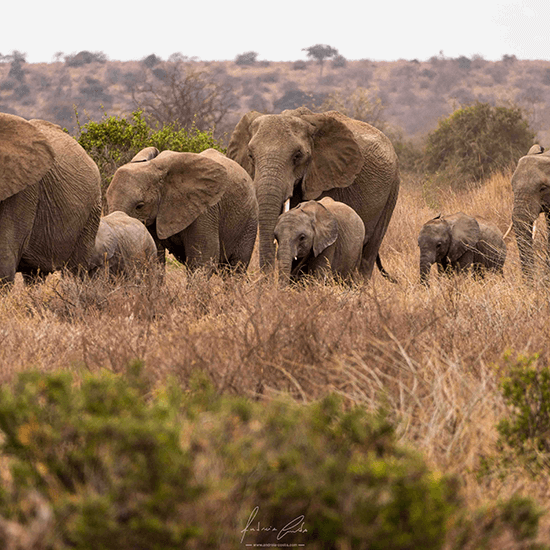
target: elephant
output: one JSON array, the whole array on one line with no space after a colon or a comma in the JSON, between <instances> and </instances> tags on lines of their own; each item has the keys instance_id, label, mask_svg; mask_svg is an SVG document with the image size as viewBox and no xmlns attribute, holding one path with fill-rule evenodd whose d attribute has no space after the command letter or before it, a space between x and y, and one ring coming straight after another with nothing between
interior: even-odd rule
<instances>
[{"instance_id":1,"label":"elephant","mask_svg":"<svg viewBox=\"0 0 550 550\"><path fill-rule=\"evenodd\" d=\"M350 207L329 197L325 197L319 201L311 200L300 204L279 216L274 232L277 243L277 263L281 273L288 279L292 276L297 277L305 273L324 276L331 274L337 275L345 280L352 280L356 274L361 262L365 230L363 222L357 213Z\"/></svg>"},{"instance_id":2,"label":"elephant","mask_svg":"<svg viewBox=\"0 0 550 550\"><path fill-rule=\"evenodd\" d=\"M149 270L153 270L158 267L157 254L157 248L153 238L143 223L121 211L115 211L101 218L95 241L95 247L89 265L89 272L92 276L103 271L111 275L121 275L129 278L136 277Z\"/></svg>"},{"instance_id":3,"label":"elephant","mask_svg":"<svg viewBox=\"0 0 550 550\"><path fill-rule=\"evenodd\" d=\"M97 166L77 141L58 126L46 121L34 119L29 121L15 115L0 113L0 283L12 283L17 272L21 272L25 279L38 275L44 275L66 266L73 273L86 271L91 256L101 213L100 173Z\"/></svg>"},{"instance_id":4,"label":"elephant","mask_svg":"<svg viewBox=\"0 0 550 550\"><path fill-rule=\"evenodd\" d=\"M545 152L543 147L535 143L526 155L520 158L511 180L514 197L512 221L518 247L523 276L527 281L532 281L534 274L533 230L535 221L542 212L545 216L547 227L550 228L550 151ZM546 246L545 262L548 270L550 268L550 240Z\"/></svg>"},{"instance_id":5,"label":"elephant","mask_svg":"<svg viewBox=\"0 0 550 550\"><path fill-rule=\"evenodd\" d=\"M148 147L139 152L130 162L117 169L106 192L107 208L109 212L120 210L144 223L151 233L156 243L160 262L164 265L166 248L178 260L191 268L205 267L210 270L223 266L232 266L241 271L246 269L249 264L256 238L258 221L258 207L251 178L242 167L215 149L208 149L200 153L166 151L160 152L155 147Z\"/></svg>"},{"instance_id":6,"label":"elephant","mask_svg":"<svg viewBox=\"0 0 550 550\"><path fill-rule=\"evenodd\" d=\"M506 246L501 232L494 224L479 217L475 218L460 212L443 217L440 215L424 224L418 238L418 245L420 249L420 281L427 286L431 266L436 263L441 274L450 269L458 273L471 267L477 275L483 276L486 269L503 274L503 268L506 257Z\"/></svg>"},{"instance_id":7,"label":"elephant","mask_svg":"<svg viewBox=\"0 0 550 550\"><path fill-rule=\"evenodd\" d=\"M400 182L398 159L390 140L380 131L367 123L350 118L336 111L315 113L304 107L276 114L262 114L253 110L244 115L233 130L226 154L243 166L253 178L259 206L259 250L261 267L268 269L274 265L275 253L273 234L278 217L283 211L283 206L288 199L291 208L302 202L328 196L353 208L363 220L365 231L360 271L366 279L370 278L375 262L380 267L379 249L397 201Z\"/></svg>"}]
</instances>

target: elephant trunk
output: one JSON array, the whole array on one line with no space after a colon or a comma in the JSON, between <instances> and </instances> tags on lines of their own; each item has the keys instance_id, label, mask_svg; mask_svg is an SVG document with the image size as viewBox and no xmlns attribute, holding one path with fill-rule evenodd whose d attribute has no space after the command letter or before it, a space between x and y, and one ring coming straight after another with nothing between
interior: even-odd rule
<instances>
[{"instance_id":1,"label":"elephant trunk","mask_svg":"<svg viewBox=\"0 0 550 550\"><path fill-rule=\"evenodd\" d=\"M513 225L519 252L522 270L524 277L531 281L534 273L534 263L533 236L532 234L534 223L540 212L540 207L537 205L527 204L526 202L515 199L512 217Z\"/></svg>"},{"instance_id":2,"label":"elephant trunk","mask_svg":"<svg viewBox=\"0 0 550 550\"><path fill-rule=\"evenodd\" d=\"M260 265L262 269L273 267L275 258L274 231L278 218L281 213L285 198L284 189L287 187L282 183L272 178L265 178L257 181L257 191L256 191L259 208L259 245Z\"/></svg>"},{"instance_id":3,"label":"elephant trunk","mask_svg":"<svg viewBox=\"0 0 550 550\"><path fill-rule=\"evenodd\" d=\"M292 271L293 260L296 254L292 252L291 248L288 244L281 246L280 244L277 254L277 264L279 273L282 279L286 281L290 280L291 275Z\"/></svg>"},{"instance_id":4,"label":"elephant trunk","mask_svg":"<svg viewBox=\"0 0 550 550\"><path fill-rule=\"evenodd\" d=\"M425 252L421 252L420 261L419 268L420 266L420 283L426 286L429 286L429 278L431 267L436 260L429 254Z\"/></svg>"}]
</instances>

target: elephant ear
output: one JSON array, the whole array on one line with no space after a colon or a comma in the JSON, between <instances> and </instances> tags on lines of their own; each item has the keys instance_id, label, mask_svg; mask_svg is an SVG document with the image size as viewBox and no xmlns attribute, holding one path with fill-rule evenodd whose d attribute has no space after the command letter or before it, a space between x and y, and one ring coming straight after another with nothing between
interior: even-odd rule
<instances>
[{"instance_id":1,"label":"elephant ear","mask_svg":"<svg viewBox=\"0 0 550 550\"><path fill-rule=\"evenodd\" d=\"M218 162L199 154L165 151L152 161L164 173L158 210L156 227L158 237L162 240L182 231L192 223L209 208L219 201L230 184L230 177L224 166Z\"/></svg>"},{"instance_id":2,"label":"elephant ear","mask_svg":"<svg viewBox=\"0 0 550 550\"><path fill-rule=\"evenodd\" d=\"M148 147L143 149L139 152L132 158L130 162L132 163L149 161L155 158L159 155L159 150L155 147Z\"/></svg>"},{"instance_id":3,"label":"elephant ear","mask_svg":"<svg viewBox=\"0 0 550 550\"><path fill-rule=\"evenodd\" d=\"M0 202L41 180L53 167L55 159L54 152L48 141L47 137L37 128L21 117L0 113Z\"/></svg>"},{"instance_id":4,"label":"elephant ear","mask_svg":"<svg viewBox=\"0 0 550 550\"><path fill-rule=\"evenodd\" d=\"M462 213L458 213L445 218L450 227L452 237L448 255L450 261L453 262L457 260L469 249L474 249L479 240L481 234L479 225L476 219Z\"/></svg>"},{"instance_id":5,"label":"elephant ear","mask_svg":"<svg viewBox=\"0 0 550 550\"><path fill-rule=\"evenodd\" d=\"M337 220L333 213L328 210L325 206L318 202L313 200L301 204L302 211L312 217L314 230L313 249L315 258L324 250L335 242L338 237L338 225Z\"/></svg>"},{"instance_id":6,"label":"elephant ear","mask_svg":"<svg viewBox=\"0 0 550 550\"><path fill-rule=\"evenodd\" d=\"M250 130L250 126L255 119L263 114L256 111L250 111L242 117L232 133L228 146L226 156L241 165L248 173L253 180L254 178L254 167L249 157L248 144L252 137Z\"/></svg>"},{"instance_id":7,"label":"elephant ear","mask_svg":"<svg viewBox=\"0 0 550 550\"><path fill-rule=\"evenodd\" d=\"M353 134L343 123L329 116L318 114L301 116L302 118L314 126L312 159L308 168L303 185L303 198L307 200L316 198L329 189L346 187L352 184L363 165L363 157Z\"/></svg>"}]
</instances>

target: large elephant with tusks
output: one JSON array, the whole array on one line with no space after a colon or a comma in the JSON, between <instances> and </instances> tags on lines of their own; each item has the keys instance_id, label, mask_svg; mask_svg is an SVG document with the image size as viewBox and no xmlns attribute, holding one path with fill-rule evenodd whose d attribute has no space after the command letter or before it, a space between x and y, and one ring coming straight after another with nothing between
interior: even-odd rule
<instances>
[{"instance_id":1,"label":"large elephant with tusks","mask_svg":"<svg viewBox=\"0 0 550 550\"><path fill-rule=\"evenodd\" d=\"M358 213L365 225L365 237L363 245L360 271L367 279L371 276L375 262L381 267L378 253L397 200L400 181L397 156L389 139L380 131L367 123L352 119L337 112L314 113L304 107L279 114L264 114L252 111L243 116L232 134L228 148L228 156L243 166L253 178L259 206L259 243L260 263L262 267L274 265L275 256L274 227L286 201L290 199L290 208L301 202L328 196L348 205Z\"/></svg>"}]
</instances>

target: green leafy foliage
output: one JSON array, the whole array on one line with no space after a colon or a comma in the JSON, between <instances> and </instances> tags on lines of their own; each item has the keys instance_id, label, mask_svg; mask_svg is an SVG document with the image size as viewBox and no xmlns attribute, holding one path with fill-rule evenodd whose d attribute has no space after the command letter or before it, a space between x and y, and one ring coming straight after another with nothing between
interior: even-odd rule
<instances>
[{"instance_id":1,"label":"green leafy foliage","mask_svg":"<svg viewBox=\"0 0 550 550\"><path fill-rule=\"evenodd\" d=\"M130 117L110 116L105 115L100 122L90 121L81 125L77 117L79 133L77 140L93 159L99 167L102 179L102 186L105 190L118 167L130 161L135 154L145 147L153 146L160 150L168 150L199 153L207 148L214 148L224 152L223 146L213 137L212 132L198 130L194 126L190 129L176 129L170 125L165 125L161 127L153 127L146 119L141 111L134 111Z\"/></svg>"},{"instance_id":2,"label":"green leafy foliage","mask_svg":"<svg viewBox=\"0 0 550 550\"><path fill-rule=\"evenodd\" d=\"M10 468L0 492L0 517L19 524L33 523L28 510L31 491L38 492L53 516L53 525L42 536L44 549L76 548L163 549L203 548L232 549L247 544L304 544L309 548L405 549L442 547L449 518L458 505L456 482L430 471L420 456L397 444L393 429L382 414L370 415L360 408L348 408L334 395L307 406L287 400L258 403L239 397L218 396L205 378L197 377L185 395L173 386L158 388L147 377L143 365L133 364L125 375L86 375L78 384L68 372L47 375L34 372L23 374L12 387L0 390L1 457Z\"/></svg>"},{"instance_id":3,"label":"green leafy foliage","mask_svg":"<svg viewBox=\"0 0 550 550\"><path fill-rule=\"evenodd\" d=\"M469 514L462 514L450 530L449 538L452 542L449 547L458 550L490 550L500 546L499 541L506 540L512 538L515 542L514 548L523 548L533 550L548 550L548 546L534 542L537 538L539 527L539 521L544 512L530 498L515 494L508 499L500 500L493 504L478 508Z\"/></svg>"},{"instance_id":4,"label":"green leafy foliage","mask_svg":"<svg viewBox=\"0 0 550 550\"><path fill-rule=\"evenodd\" d=\"M425 152L425 166L428 172L447 174L448 179L455 180L459 186L461 182L481 180L488 177L496 170L505 169L515 164L519 158L525 154L533 143L535 135L530 129L521 109L516 107L496 107L486 103L479 102L472 105L458 109L447 118L440 121L438 128L428 136Z\"/></svg>"},{"instance_id":5,"label":"green leafy foliage","mask_svg":"<svg viewBox=\"0 0 550 550\"><path fill-rule=\"evenodd\" d=\"M510 363L506 376L501 383L501 388L504 399L510 411L509 417L500 421L497 427L500 437L500 444L511 450L528 463L532 468L536 465L550 467L550 367L537 367L538 355L528 356L520 356L514 362L508 357L506 362Z\"/></svg>"}]
</instances>

